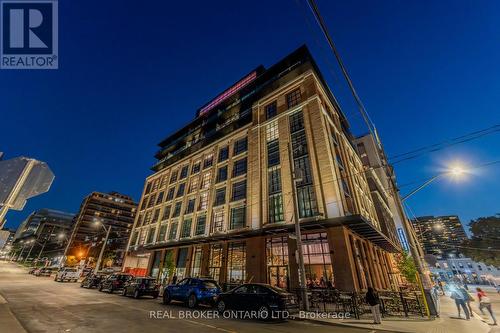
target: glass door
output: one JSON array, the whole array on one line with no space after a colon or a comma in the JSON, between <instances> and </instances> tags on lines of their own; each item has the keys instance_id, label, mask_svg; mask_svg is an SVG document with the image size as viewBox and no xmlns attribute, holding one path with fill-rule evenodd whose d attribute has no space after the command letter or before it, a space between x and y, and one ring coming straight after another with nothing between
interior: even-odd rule
<instances>
[{"instance_id":1,"label":"glass door","mask_svg":"<svg viewBox=\"0 0 500 333\"><path fill-rule=\"evenodd\" d=\"M288 267L286 266L269 266L268 269L268 280L270 285L278 287L286 290L288 287L289 282L288 279Z\"/></svg>"}]
</instances>

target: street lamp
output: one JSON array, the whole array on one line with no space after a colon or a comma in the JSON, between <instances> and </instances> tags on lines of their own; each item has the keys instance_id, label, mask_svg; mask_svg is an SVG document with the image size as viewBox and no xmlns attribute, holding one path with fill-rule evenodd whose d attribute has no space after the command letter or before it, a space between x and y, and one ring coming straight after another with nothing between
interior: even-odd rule
<instances>
[{"instance_id":1,"label":"street lamp","mask_svg":"<svg viewBox=\"0 0 500 333\"><path fill-rule=\"evenodd\" d=\"M467 173L467 169L458 164L452 166L448 169L432 177L416 188L408 193L408 194L401 199L403 201L407 200L407 199L427 186L436 180L444 176L450 176L454 178L459 178L463 176L463 175Z\"/></svg>"},{"instance_id":2,"label":"street lamp","mask_svg":"<svg viewBox=\"0 0 500 333\"><path fill-rule=\"evenodd\" d=\"M104 240L96 265L94 272L96 275L98 271L101 264L102 258L104 253L105 247L107 243L111 229L111 226L106 227L101 221L97 220L95 220L94 224L95 226L99 226L100 225L106 232L105 240Z\"/></svg>"}]
</instances>

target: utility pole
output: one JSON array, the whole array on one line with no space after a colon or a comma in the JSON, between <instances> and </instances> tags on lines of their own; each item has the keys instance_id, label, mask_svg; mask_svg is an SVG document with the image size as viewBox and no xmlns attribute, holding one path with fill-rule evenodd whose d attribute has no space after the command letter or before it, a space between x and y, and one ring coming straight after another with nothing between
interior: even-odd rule
<instances>
[{"instance_id":1,"label":"utility pole","mask_svg":"<svg viewBox=\"0 0 500 333\"><path fill-rule=\"evenodd\" d=\"M293 157L291 149L291 145L289 141L288 146L288 150L290 163L290 167L292 172L292 189L294 213L295 231L296 242L297 250L297 254L296 258L298 262L299 270L299 283L302 296L303 305L304 311L309 311L309 306L307 290L305 271L304 259L303 254L301 234L299 216L298 208L296 204L297 201L295 188L296 186L296 182L301 180L295 176L297 176L296 171L294 165Z\"/></svg>"},{"instance_id":2,"label":"utility pole","mask_svg":"<svg viewBox=\"0 0 500 333\"><path fill-rule=\"evenodd\" d=\"M103 224L102 227L106 230L106 234L105 239L100 252L96 266L94 270L94 272L96 275L98 271L101 264L102 259L104 252L109 236L111 230L111 226L107 226L109 227L107 229Z\"/></svg>"}]
</instances>

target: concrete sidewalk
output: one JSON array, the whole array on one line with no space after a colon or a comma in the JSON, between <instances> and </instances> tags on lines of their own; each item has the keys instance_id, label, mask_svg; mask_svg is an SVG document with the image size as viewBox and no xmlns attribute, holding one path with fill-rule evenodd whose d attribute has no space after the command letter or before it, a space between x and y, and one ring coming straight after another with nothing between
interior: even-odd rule
<instances>
[{"instance_id":1,"label":"concrete sidewalk","mask_svg":"<svg viewBox=\"0 0 500 333\"><path fill-rule=\"evenodd\" d=\"M449 332L458 333L487 333L494 328L495 332L498 326L491 326L485 323L480 316L473 311L473 315L471 319L467 321L462 312L462 318L458 317L456 307L454 301L447 296L440 296L441 308L441 314L439 318L428 319L426 318L383 318L382 324L374 325L372 319L362 319L358 320L353 318L347 319L323 319L317 318L305 320L327 325L351 327L362 328L377 331L392 331L408 333L445 333Z\"/></svg>"},{"instance_id":2,"label":"concrete sidewalk","mask_svg":"<svg viewBox=\"0 0 500 333\"><path fill-rule=\"evenodd\" d=\"M26 331L21 325L10 309L9 305L4 298L0 294L0 331L4 332L15 333L26 333Z\"/></svg>"}]
</instances>

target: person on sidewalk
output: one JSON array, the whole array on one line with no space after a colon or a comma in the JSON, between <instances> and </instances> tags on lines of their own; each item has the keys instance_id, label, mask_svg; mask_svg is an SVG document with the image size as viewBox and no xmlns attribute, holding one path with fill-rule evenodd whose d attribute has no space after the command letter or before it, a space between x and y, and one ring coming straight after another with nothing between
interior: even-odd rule
<instances>
[{"instance_id":1,"label":"person on sidewalk","mask_svg":"<svg viewBox=\"0 0 500 333\"><path fill-rule=\"evenodd\" d=\"M463 295L470 315L472 315L472 309L470 303L475 301L474 297L468 292L468 289L466 284L462 287L459 288Z\"/></svg>"},{"instance_id":2,"label":"person on sidewalk","mask_svg":"<svg viewBox=\"0 0 500 333\"><path fill-rule=\"evenodd\" d=\"M480 287L476 288L478 300L479 300L479 309L483 315L484 313L483 308L487 309L493 321L493 325L497 326L497 321L493 311L492 308L491 302L489 298L486 294Z\"/></svg>"},{"instance_id":3,"label":"person on sidewalk","mask_svg":"<svg viewBox=\"0 0 500 333\"><path fill-rule=\"evenodd\" d=\"M450 297L454 300L457 307L458 313L458 317L461 318L461 311L460 307L462 307L464 311L466 319L466 320L470 320L470 314L468 309L466 303L465 297L463 293L457 286L450 288L451 289L451 293Z\"/></svg>"},{"instance_id":4,"label":"person on sidewalk","mask_svg":"<svg viewBox=\"0 0 500 333\"><path fill-rule=\"evenodd\" d=\"M435 307L436 313L436 317L440 317L440 305L439 292L440 288L438 284L435 284L431 290L431 294Z\"/></svg>"},{"instance_id":5,"label":"person on sidewalk","mask_svg":"<svg viewBox=\"0 0 500 333\"><path fill-rule=\"evenodd\" d=\"M374 324L381 324L380 302L380 300L377 291L373 288L368 286L368 290L366 294L366 301L370 306L371 310L374 320Z\"/></svg>"}]
</instances>

